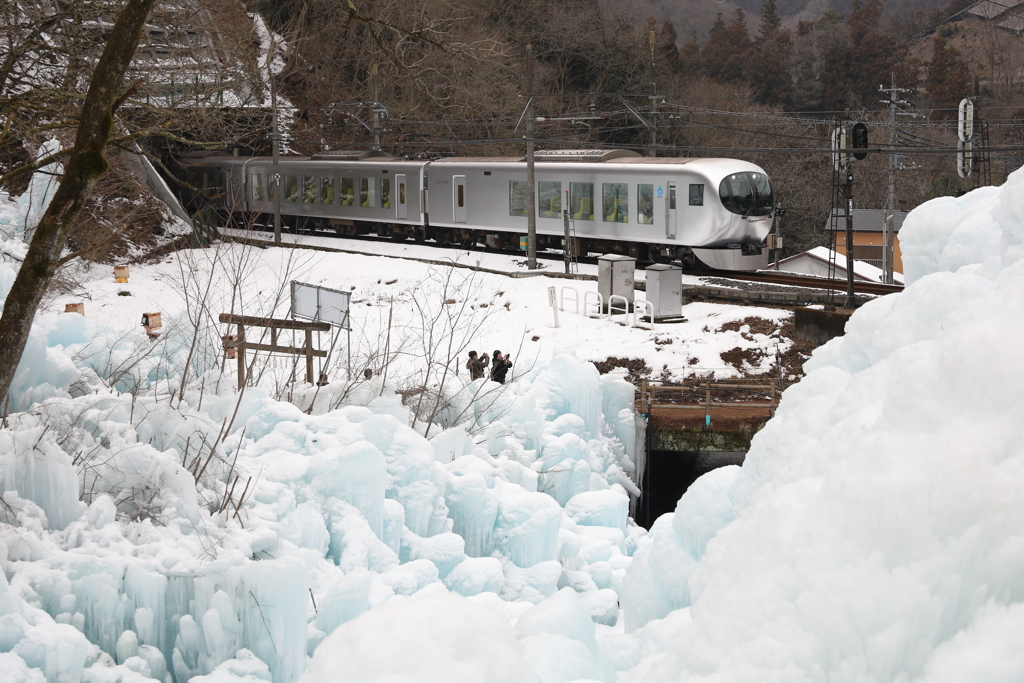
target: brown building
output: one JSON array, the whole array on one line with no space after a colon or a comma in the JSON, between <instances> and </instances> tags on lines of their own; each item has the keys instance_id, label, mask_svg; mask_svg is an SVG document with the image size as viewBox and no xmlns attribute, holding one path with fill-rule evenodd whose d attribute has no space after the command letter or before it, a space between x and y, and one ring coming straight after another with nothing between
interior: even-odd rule
<instances>
[{"instance_id":1,"label":"brown building","mask_svg":"<svg viewBox=\"0 0 1024 683\"><path fill-rule=\"evenodd\" d=\"M886 211L879 209L853 209L853 259L863 261L879 268L882 267L884 236L883 230ZM840 254L847 255L845 225L845 216L839 209L834 209L826 231L836 230L836 251ZM908 211L896 210L893 217L893 229L895 233L893 241L893 271L903 273L899 237L899 232Z\"/></svg>"}]
</instances>

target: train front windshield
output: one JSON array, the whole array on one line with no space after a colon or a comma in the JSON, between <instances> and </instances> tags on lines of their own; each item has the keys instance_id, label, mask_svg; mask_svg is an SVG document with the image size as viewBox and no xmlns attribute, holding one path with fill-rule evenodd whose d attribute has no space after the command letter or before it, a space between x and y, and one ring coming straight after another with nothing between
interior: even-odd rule
<instances>
[{"instance_id":1,"label":"train front windshield","mask_svg":"<svg viewBox=\"0 0 1024 683\"><path fill-rule=\"evenodd\" d=\"M769 180L764 174L755 172L742 172L728 175L721 183L719 190L720 200L728 211L745 216L770 216L774 208L773 193Z\"/></svg>"}]
</instances>

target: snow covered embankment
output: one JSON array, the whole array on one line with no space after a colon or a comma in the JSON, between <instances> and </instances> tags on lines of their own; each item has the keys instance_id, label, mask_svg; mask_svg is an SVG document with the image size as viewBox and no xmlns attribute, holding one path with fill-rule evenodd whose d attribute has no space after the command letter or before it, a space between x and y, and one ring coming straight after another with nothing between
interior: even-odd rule
<instances>
[{"instance_id":1,"label":"snow covered embankment","mask_svg":"<svg viewBox=\"0 0 1024 683\"><path fill-rule=\"evenodd\" d=\"M172 410L168 396L126 396L100 388L95 372L69 359L96 334L79 315L44 318L39 328L65 344L48 347L43 336L24 372L50 387L47 400L11 418L11 429L0 431L3 501L0 546L1 671L32 683L169 681L233 680L247 676L288 683L298 679L315 647L328 633L372 607L402 596L449 592L467 597L502 627L565 585L586 626L617 621L617 590L642 531L627 520L633 441L632 386L564 352L520 378L497 402L492 396L465 409L471 420L429 442L409 427L405 408L390 390L369 404L311 416L250 388L240 402L228 388L217 394L207 379L200 412L200 391L192 390ZM594 646L584 663L609 681L615 674ZM206 462L222 424L234 416L234 429ZM41 363L42 352L62 360L62 364Z\"/></svg>"},{"instance_id":2,"label":"snow covered embankment","mask_svg":"<svg viewBox=\"0 0 1024 683\"><path fill-rule=\"evenodd\" d=\"M1024 326L1024 171L1017 171L1002 188L985 188L962 197L933 200L910 214L901 233L909 284L905 292L869 303L853 316L844 335L815 352L804 380L786 392L777 415L757 437L743 467L719 470L700 479L682 499L673 519L661 518L629 568L622 592L628 635L616 641L625 666L637 666L625 680L662 681L1009 681L1024 678L1024 661L1019 646L1024 627L1024 511L1019 496L1024 487L1024 358L1019 349Z\"/></svg>"}]
</instances>

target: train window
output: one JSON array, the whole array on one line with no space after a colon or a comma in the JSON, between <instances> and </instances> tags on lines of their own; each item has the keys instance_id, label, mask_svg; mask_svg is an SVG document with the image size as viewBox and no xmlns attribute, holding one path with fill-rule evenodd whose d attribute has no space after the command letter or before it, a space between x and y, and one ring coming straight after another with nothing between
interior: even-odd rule
<instances>
[{"instance_id":1,"label":"train window","mask_svg":"<svg viewBox=\"0 0 1024 683\"><path fill-rule=\"evenodd\" d=\"M385 177L381 179L381 208L387 209L390 208L391 202L391 187L390 178Z\"/></svg>"},{"instance_id":2,"label":"train window","mask_svg":"<svg viewBox=\"0 0 1024 683\"><path fill-rule=\"evenodd\" d=\"M214 173L204 174L205 178L205 182L204 186L207 191L206 194L211 197L220 193L221 193L224 185L223 180L223 173L219 172L212 172Z\"/></svg>"},{"instance_id":3,"label":"train window","mask_svg":"<svg viewBox=\"0 0 1024 683\"><path fill-rule=\"evenodd\" d=\"M594 183L570 183L570 205L569 209L572 215L575 220L594 220Z\"/></svg>"},{"instance_id":4,"label":"train window","mask_svg":"<svg viewBox=\"0 0 1024 683\"><path fill-rule=\"evenodd\" d=\"M298 202L298 180L296 175L286 175L284 178L284 200L287 202Z\"/></svg>"},{"instance_id":5,"label":"train window","mask_svg":"<svg viewBox=\"0 0 1024 683\"><path fill-rule=\"evenodd\" d=\"M275 174L267 174L266 179L267 199L270 201L274 201L276 197L277 189L277 184L275 181Z\"/></svg>"},{"instance_id":6,"label":"train window","mask_svg":"<svg viewBox=\"0 0 1024 683\"><path fill-rule=\"evenodd\" d=\"M561 204L561 182L556 182L543 181L538 183L538 212L541 217L553 218L557 218L561 216L562 209Z\"/></svg>"},{"instance_id":7,"label":"train window","mask_svg":"<svg viewBox=\"0 0 1024 683\"><path fill-rule=\"evenodd\" d=\"M748 216L766 216L771 215L773 208L773 194L771 186L765 174L754 172L740 172L728 176L722 180L719 190L720 199L726 209L733 213Z\"/></svg>"},{"instance_id":8,"label":"train window","mask_svg":"<svg viewBox=\"0 0 1024 683\"><path fill-rule=\"evenodd\" d=\"M250 178L252 189L252 198L256 201L263 201L265 197L263 182L263 175L253 173Z\"/></svg>"},{"instance_id":9,"label":"train window","mask_svg":"<svg viewBox=\"0 0 1024 683\"><path fill-rule=\"evenodd\" d=\"M303 203L316 203L316 177L309 175L303 175Z\"/></svg>"},{"instance_id":10,"label":"train window","mask_svg":"<svg viewBox=\"0 0 1024 683\"><path fill-rule=\"evenodd\" d=\"M653 224L653 203L654 193L652 184L638 184L637 203L637 219L639 224Z\"/></svg>"},{"instance_id":11,"label":"train window","mask_svg":"<svg viewBox=\"0 0 1024 683\"><path fill-rule=\"evenodd\" d=\"M704 188L704 183L699 184L689 184L689 206L703 206Z\"/></svg>"},{"instance_id":12,"label":"train window","mask_svg":"<svg viewBox=\"0 0 1024 683\"><path fill-rule=\"evenodd\" d=\"M511 180L509 186L509 210L511 216L528 216L528 199L529 185L524 181Z\"/></svg>"},{"instance_id":13,"label":"train window","mask_svg":"<svg viewBox=\"0 0 1024 683\"><path fill-rule=\"evenodd\" d=\"M354 178L350 177L342 177L340 180L340 204L344 206L352 206L355 202L355 193Z\"/></svg>"},{"instance_id":14,"label":"train window","mask_svg":"<svg viewBox=\"0 0 1024 683\"><path fill-rule=\"evenodd\" d=\"M360 178L360 206L372 208L376 208L376 178L368 177Z\"/></svg>"},{"instance_id":15,"label":"train window","mask_svg":"<svg viewBox=\"0 0 1024 683\"><path fill-rule=\"evenodd\" d=\"M460 209L465 207L465 187L462 183L457 186L457 205Z\"/></svg>"},{"instance_id":16,"label":"train window","mask_svg":"<svg viewBox=\"0 0 1024 683\"><path fill-rule=\"evenodd\" d=\"M332 176L320 176L320 203L328 205L333 205L335 202L335 178Z\"/></svg>"},{"instance_id":17,"label":"train window","mask_svg":"<svg viewBox=\"0 0 1024 683\"><path fill-rule=\"evenodd\" d=\"M406 205L406 183L400 181L399 186L399 205Z\"/></svg>"},{"instance_id":18,"label":"train window","mask_svg":"<svg viewBox=\"0 0 1024 683\"><path fill-rule=\"evenodd\" d=\"M628 223L628 184L624 183L602 183L603 199L603 214L605 222L613 222Z\"/></svg>"}]
</instances>

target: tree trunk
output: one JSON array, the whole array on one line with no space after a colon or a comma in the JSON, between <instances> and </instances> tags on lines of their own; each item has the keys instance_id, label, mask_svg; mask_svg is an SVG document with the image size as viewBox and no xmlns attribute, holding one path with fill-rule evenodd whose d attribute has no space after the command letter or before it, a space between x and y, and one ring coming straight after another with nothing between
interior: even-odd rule
<instances>
[{"instance_id":1,"label":"tree trunk","mask_svg":"<svg viewBox=\"0 0 1024 683\"><path fill-rule=\"evenodd\" d=\"M125 97L118 95L126 72L134 56L147 18L156 0L128 0L117 21L93 73L80 116L75 142L58 189L36 228L28 253L6 300L0 320L0 396L6 396L26 344L35 313L54 273L75 216L79 213L96 182L108 170L104 152L113 128L113 113Z\"/></svg>"}]
</instances>

